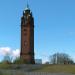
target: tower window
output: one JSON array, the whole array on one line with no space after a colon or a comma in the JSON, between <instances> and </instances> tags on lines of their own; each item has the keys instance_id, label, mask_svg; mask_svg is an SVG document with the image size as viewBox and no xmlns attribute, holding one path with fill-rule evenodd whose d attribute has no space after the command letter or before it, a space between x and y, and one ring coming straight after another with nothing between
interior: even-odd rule
<instances>
[{"instance_id":1,"label":"tower window","mask_svg":"<svg viewBox=\"0 0 75 75\"><path fill-rule=\"evenodd\" d=\"M24 29L24 31L27 31L27 29Z\"/></svg>"},{"instance_id":2,"label":"tower window","mask_svg":"<svg viewBox=\"0 0 75 75\"><path fill-rule=\"evenodd\" d=\"M24 41L24 46L27 46L27 41Z\"/></svg>"}]
</instances>

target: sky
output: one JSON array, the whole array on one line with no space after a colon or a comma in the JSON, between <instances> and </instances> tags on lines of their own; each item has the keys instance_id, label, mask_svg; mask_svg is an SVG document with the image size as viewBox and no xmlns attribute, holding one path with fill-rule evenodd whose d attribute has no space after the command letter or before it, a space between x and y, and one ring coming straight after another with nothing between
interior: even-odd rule
<instances>
[{"instance_id":1,"label":"sky","mask_svg":"<svg viewBox=\"0 0 75 75\"><path fill-rule=\"evenodd\" d=\"M65 53L69 54L74 61L75 61L75 0L28 0L28 3L31 10L33 14L34 20L35 30L34 41L35 59L42 59L44 63L45 62L49 60L49 56L50 56L55 53L59 52L60 53ZM27 0L0 0L0 61L6 53L8 53L13 54L11 55L15 57L19 56L20 50L20 42L21 42L20 38L21 32L20 33L21 18L23 14L23 10L25 10L27 4Z\"/></svg>"}]
</instances>

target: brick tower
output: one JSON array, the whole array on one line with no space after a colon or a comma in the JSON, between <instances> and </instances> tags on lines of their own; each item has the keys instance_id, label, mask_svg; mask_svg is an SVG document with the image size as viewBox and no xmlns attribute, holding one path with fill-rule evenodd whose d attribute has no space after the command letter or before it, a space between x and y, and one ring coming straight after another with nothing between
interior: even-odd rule
<instances>
[{"instance_id":1,"label":"brick tower","mask_svg":"<svg viewBox=\"0 0 75 75\"><path fill-rule=\"evenodd\" d=\"M23 11L23 16L21 18L21 51L20 55L21 59L23 59L26 63L31 64L35 64L34 57L34 19L32 15L32 13L28 5L27 4L27 8Z\"/></svg>"}]
</instances>

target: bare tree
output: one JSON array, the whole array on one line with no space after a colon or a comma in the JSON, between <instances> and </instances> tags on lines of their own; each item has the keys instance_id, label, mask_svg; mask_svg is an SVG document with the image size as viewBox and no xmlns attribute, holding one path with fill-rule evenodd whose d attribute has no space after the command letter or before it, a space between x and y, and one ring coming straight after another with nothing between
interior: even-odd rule
<instances>
[{"instance_id":1,"label":"bare tree","mask_svg":"<svg viewBox=\"0 0 75 75\"><path fill-rule=\"evenodd\" d=\"M50 57L50 63L55 64L73 64L74 62L73 61L68 54L62 53L56 53L51 56Z\"/></svg>"},{"instance_id":2,"label":"bare tree","mask_svg":"<svg viewBox=\"0 0 75 75\"><path fill-rule=\"evenodd\" d=\"M12 56L11 58L10 54L7 53L4 57L3 61L1 62L4 63L11 63L12 61Z\"/></svg>"}]
</instances>

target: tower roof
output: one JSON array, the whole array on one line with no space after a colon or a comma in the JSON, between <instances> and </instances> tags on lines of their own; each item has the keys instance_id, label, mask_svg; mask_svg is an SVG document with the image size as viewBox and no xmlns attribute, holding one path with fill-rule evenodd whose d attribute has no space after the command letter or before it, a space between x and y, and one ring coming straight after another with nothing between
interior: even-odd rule
<instances>
[{"instance_id":1,"label":"tower roof","mask_svg":"<svg viewBox=\"0 0 75 75\"><path fill-rule=\"evenodd\" d=\"M25 9L26 10L30 10L28 2L27 1L27 5Z\"/></svg>"},{"instance_id":2,"label":"tower roof","mask_svg":"<svg viewBox=\"0 0 75 75\"><path fill-rule=\"evenodd\" d=\"M25 10L24 8L23 15L31 14L31 10L30 10L28 2L27 3Z\"/></svg>"}]
</instances>

